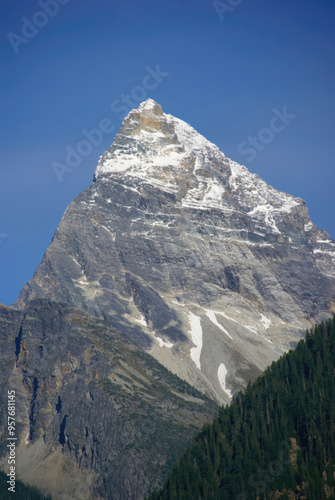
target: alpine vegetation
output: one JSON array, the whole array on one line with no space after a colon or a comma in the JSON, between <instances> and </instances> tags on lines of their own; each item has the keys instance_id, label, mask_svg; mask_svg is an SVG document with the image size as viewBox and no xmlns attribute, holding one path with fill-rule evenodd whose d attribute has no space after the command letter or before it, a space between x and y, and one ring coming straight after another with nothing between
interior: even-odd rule
<instances>
[{"instance_id":1,"label":"alpine vegetation","mask_svg":"<svg viewBox=\"0 0 335 500\"><path fill-rule=\"evenodd\" d=\"M335 359L335 315L333 319L319 325L307 332L305 340L301 340L294 351L290 351L275 362L253 384L249 384L245 392L236 395L229 407L221 408L213 423L204 427L201 433L196 436L173 469L162 490L151 495L148 500L186 500L193 499L206 500L231 499L242 500L282 498L303 498L323 500L335 497L335 383L334 379Z\"/></svg>"}]
</instances>

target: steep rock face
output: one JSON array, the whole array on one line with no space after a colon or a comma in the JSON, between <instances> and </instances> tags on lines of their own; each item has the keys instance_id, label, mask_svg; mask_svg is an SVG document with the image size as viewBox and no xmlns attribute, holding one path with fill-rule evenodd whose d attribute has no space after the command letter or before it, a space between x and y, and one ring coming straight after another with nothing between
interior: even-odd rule
<instances>
[{"instance_id":1,"label":"steep rock face","mask_svg":"<svg viewBox=\"0 0 335 500\"><path fill-rule=\"evenodd\" d=\"M110 149L101 156L91 186L74 199L65 212L52 241L33 277L24 287L15 306L23 310L36 297L66 302L99 318L122 334L123 339L149 352L159 361L196 387L222 402L227 402L234 391L238 390L299 339L303 331L317 321L327 318L335 308L335 242L311 222L303 200L275 190L256 175L228 158L216 147L183 121L164 113L158 104L149 99L127 115Z\"/></svg>"},{"instance_id":2,"label":"steep rock face","mask_svg":"<svg viewBox=\"0 0 335 500\"><path fill-rule=\"evenodd\" d=\"M7 390L15 391L16 408L17 468L20 479L51 493L54 500L70 500L109 499L118 500L141 499L152 489L161 485L166 472L197 430L212 417L217 408L216 404L168 371L153 358L142 350L126 343L119 333L95 318L84 314L65 304L53 303L45 299L37 299L30 302L24 313L0 306L0 364L2 368L0 380L0 468L8 472L7 427Z\"/></svg>"}]
</instances>

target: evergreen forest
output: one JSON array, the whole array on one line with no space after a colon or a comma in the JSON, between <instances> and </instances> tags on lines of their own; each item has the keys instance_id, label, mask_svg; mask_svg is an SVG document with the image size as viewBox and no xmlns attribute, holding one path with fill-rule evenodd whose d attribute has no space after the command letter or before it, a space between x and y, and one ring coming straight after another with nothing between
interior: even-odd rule
<instances>
[{"instance_id":1,"label":"evergreen forest","mask_svg":"<svg viewBox=\"0 0 335 500\"><path fill-rule=\"evenodd\" d=\"M211 424L206 424L174 466L161 491L152 493L147 500L258 500L279 499L283 500L300 499L313 500L334 499L335 467L335 316L330 320L323 322L307 333L297 346L271 365L254 383L250 383L244 392L236 394L229 406L221 408Z\"/></svg>"}]
</instances>

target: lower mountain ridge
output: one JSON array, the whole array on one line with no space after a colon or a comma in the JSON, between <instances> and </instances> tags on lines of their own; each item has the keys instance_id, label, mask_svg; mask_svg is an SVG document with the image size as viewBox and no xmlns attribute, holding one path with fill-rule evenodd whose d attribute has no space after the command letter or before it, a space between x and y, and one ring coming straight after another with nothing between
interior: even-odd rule
<instances>
[{"instance_id":1,"label":"lower mountain ridge","mask_svg":"<svg viewBox=\"0 0 335 500\"><path fill-rule=\"evenodd\" d=\"M15 391L16 403L17 469L19 479L52 494L53 500L112 499L114 500L140 499L152 488L161 484L163 477L197 430L214 415L218 405L168 371L152 357L133 345L124 343L119 333L108 327L95 318L79 312L71 306L35 299L24 313L13 310L4 306L0 307L0 385L1 403L0 426L0 468L7 472L7 391Z\"/></svg>"}]
</instances>

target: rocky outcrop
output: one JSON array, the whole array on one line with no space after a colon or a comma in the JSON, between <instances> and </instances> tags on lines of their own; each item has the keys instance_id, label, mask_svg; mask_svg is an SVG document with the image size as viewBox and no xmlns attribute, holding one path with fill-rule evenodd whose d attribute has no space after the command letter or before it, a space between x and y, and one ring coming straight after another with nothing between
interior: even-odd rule
<instances>
[{"instance_id":1,"label":"rocky outcrop","mask_svg":"<svg viewBox=\"0 0 335 500\"><path fill-rule=\"evenodd\" d=\"M54 500L105 499L121 500L143 498L148 491L162 484L163 477L196 430L212 417L217 407L213 402L171 373L141 349L125 343L120 333L92 316L85 315L68 305L38 299L30 302L24 313L0 307L0 361L1 365L0 394L2 412L0 418L1 468L7 470L6 438L7 434L7 391L16 390L17 468L19 478L52 494Z\"/></svg>"}]
</instances>

